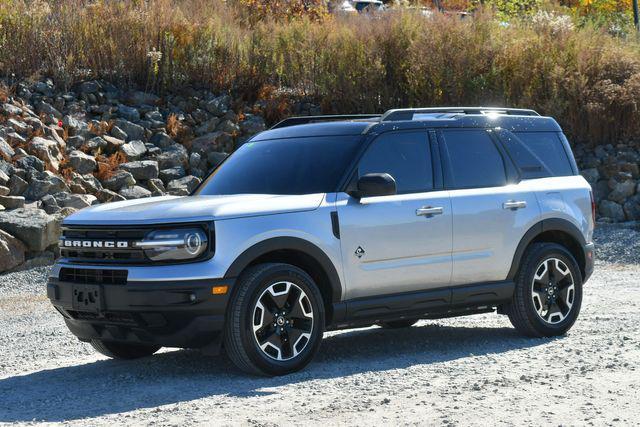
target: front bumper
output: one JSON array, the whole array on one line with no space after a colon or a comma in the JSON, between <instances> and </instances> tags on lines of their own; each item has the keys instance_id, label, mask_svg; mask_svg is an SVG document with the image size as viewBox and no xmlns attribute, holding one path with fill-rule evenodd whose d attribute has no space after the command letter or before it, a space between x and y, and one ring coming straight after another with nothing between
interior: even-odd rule
<instances>
[{"instance_id":1,"label":"front bumper","mask_svg":"<svg viewBox=\"0 0 640 427\"><path fill-rule=\"evenodd\" d=\"M135 343L152 344L169 347L192 348L203 348L209 353L218 353L227 303L235 281L231 279L137 282L129 282L125 284L88 284L63 282L56 278L50 278L47 287L47 295L56 309L62 314L70 331L82 341L88 341L95 339ZM212 294L212 287L227 285L229 290L224 294ZM82 302L85 293L91 293L94 299L88 306Z\"/></svg>"}]
</instances>

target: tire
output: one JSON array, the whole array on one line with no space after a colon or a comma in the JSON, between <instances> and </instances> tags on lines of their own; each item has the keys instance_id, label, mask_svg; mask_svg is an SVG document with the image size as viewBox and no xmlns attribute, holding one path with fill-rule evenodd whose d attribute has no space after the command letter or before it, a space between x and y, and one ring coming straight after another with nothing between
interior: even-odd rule
<instances>
[{"instance_id":1,"label":"tire","mask_svg":"<svg viewBox=\"0 0 640 427\"><path fill-rule=\"evenodd\" d=\"M115 359L123 359L127 360L140 358L152 355L160 349L160 346L139 344L135 344L107 341L93 339L95 340L91 340L91 344L94 349L105 356Z\"/></svg>"},{"instance_id":2,"label":"tire","mask_svg":"<svg viewBox=\"0 0 640 427\"><path fill-rule=\"evenodd\" d=\"M515 289L511 303L505 308L512 325L521 333L530 337L549 337L563 335L573 326L579 314L582 300L582 277L578 264L570 252L563 246L553 243L535 243L528 248L522 259L522 263L516 277Z\"/></svg>"},{"instance_id":3,"label":"tire","mask_svg":"<svg viewBox=\"0 0 640 427\"><path fill-rule=\"evenodd\" d=\"M385 322L383 322L379 325L383 328L388 329L394 329L407 328L413 326L416 322L417 324L418 319L404 319L402 320L391 321Z\"/></svg>"},{"instance_id":4,"label":"tire","mask_svg":"<svg viewBox=\"0 0 640 427\"><path fill-rule=\"evenodd\" d=\"M272 376L283 375L300 370L308 364L318 351L323 335L325 320L325 313L322 295L311 277L301 269L289 264L269 263L251 267L241 274L228 306L224 334L224 345L226 354L237 367L250 374Z\"/></svg>"}]
</instances>

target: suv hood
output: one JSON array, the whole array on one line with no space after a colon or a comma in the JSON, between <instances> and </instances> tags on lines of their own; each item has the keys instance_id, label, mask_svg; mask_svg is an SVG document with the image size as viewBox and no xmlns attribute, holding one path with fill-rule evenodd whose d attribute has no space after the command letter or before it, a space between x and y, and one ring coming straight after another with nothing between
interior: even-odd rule
<instances>
[{"instance_id":1,"label":"suv hood","mask_svg":"<svg viewBox=\"0 0 640 427\"><path fill-rule=\"evenodd\" d=\"M249 194L245 195L197 196L176 197L172 196L155 197L102 204L83 209L64 219L64 225L76 225L147 224L190 222L285 213L307 211L317 209L325 194L298 195L276 195Z\"/></svg>"}]
</instances>

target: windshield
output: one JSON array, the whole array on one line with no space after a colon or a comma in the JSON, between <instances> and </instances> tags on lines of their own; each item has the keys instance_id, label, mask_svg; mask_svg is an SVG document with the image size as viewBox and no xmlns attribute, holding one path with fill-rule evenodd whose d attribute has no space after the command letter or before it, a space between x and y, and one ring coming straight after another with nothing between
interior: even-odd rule
<instances>
[{"instance_id":1,"label":"windshield","mask_svg":"<svg viewBox=\"0 0 640 427\"><path fill-rule=\"evenodd\" d=\"M362 135L352 136L311 137L277 139L246 143L242 146L211 174L195 193L199 195L264 194L295 195L334 192L340 179L359 146Z\"/></svg>"}]
</instances>

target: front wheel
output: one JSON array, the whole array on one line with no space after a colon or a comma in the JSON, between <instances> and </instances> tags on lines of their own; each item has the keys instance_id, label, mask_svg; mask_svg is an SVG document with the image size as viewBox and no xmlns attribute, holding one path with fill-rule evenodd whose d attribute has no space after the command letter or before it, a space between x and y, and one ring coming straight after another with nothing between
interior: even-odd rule
<instances>
[{"instance_id":1,"label":"front wheel","mask_svg":"<svg viewBox=\"0 0 640 427\"><path fill-rule=\"evenodd\" d=\"M225 325L224 342L226 353L239 368L248 373L262 375L284 375L301 369L309 363L317 352L323 336L325 317L322 295L313 280L306 272L292 265L271 263L252 266L240 276L236 289L230 301Z\"/></svg>"},{"instance_id":2,"label":"front wheel","mask_svg":"<svg viewBox=\"0 0 640 427\"><path fill-rule=\"evenodd\" d=\"M581 307L582 297L582 276L577 263L569 251L563 246L553 243L535 243L528 249L523 257L521 266L516 278L516 285L512 300L506 310L510 320L516 329L525 335L533 337L550 337L564 334L572 327L578 316Z\"/></svg>"}]
</instances>

